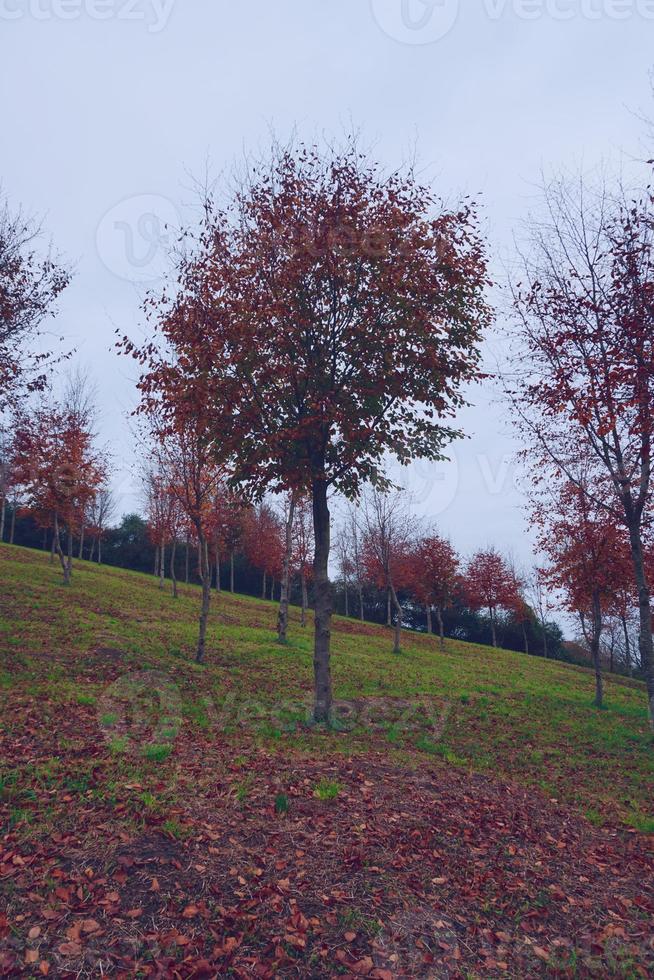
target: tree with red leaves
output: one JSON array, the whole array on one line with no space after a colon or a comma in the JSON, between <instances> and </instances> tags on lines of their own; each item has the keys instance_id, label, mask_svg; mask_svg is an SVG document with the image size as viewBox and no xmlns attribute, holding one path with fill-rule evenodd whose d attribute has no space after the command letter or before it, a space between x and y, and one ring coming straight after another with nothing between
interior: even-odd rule
<instances>
[{"instance_id":1,"label":"tree with red leaves","mask_svg":"<svg viewBox=\"0 0 654 980\"><path fill-rule=\"evenodd\" d=\"M630 560L628 540L624 528L613 521L605 508L595 505L583 482L564 481L551 498L535 508L534 519L540 530L540 545L550 561L547 577L550 585L563 591L567 609L579 616L585 636L590 648L596 679L595 704L601 708L603 704L603 684L601 658L601 641L604 618L614 602L617 583L630 575Z\"/></svg>"},{"instance_id":2,"label":"tree with red leaves","mask_svg":"<svg viewBox=\"0 0 654 980\"><path fill-rule=\"evenodd\" d=\"M104 483L106 476L102 463L93 445L93 435L86 426L84 417L74 410L44 402L34 410L19 416L16 427L14 445L15 479L24 491L27 507L41 527L53 527L53 547L59 557L66 586L70 584L72 573L73 535L80 533L89 505ZM60 534L63 529L66 534L67 542L66 553L62 550Z\"/></svg>"},{"instance_id":3,"label":"tree with red leaves","mask_svg":"<svg viewBox=\"0 0 654 980\"><path fill-rule=\"evenodd\" d=\"M497 632L497 622L499 610L509 611L516 606L516 584L512 569L503 557L494 548L479 551L472 556L467 565L463 582L463 589L469 607L476 611L486 610L489 615L493 648L498 648Z\"/></svg>"},{"instance_id":4,"label":"tree with red leaves","mask_svg":"<svg viewBox=\"0 0 654 980\"><path fill-rule=\"evenodd\" d=\"M249 511L246 518L244 540L244 552L251 565L262 573L262 598L266 599L268 579L271 583L271 598L274 581L281 577L284 547L282 526L279 517L268 503L260 503Z\"/></svg>"},{"instance_id":5,"label":"tree with red leaves","mask_svg":"<svg viewBox=\"0 0 654 980\"><path fill-rule=\"evenodd\" d=\"M432 633L432 609L435 609L438 624L441 650L444 650L444 634L443 611L452 606L460 582L459 559L451 543L434 532L419 540L410 554L409 571L410 590L417 601L426 608L427 614L428 633Z\"/></svg>"},{"instance_id":6,"label":"tree with red leaves","mask_svg":"<svg viewBox=\"0 0 654 980\"><path fill-rule=\"evenodd\" d=\"M199 665L204 663L206 651L206 637L211 597L212 567L208 546L215 533L215 498L217 489L226 476L225 470L218 465L212 436L207 431L198 412L181 412L164 422L153 409L149 417L152 435L155 441L154 457L160 470L166 473L168 490L177 501L187 522L193 529L198 548L198 567L202 590L196 661Z\"/></svg>"},{"instance_id":7,"label":"tree with red leaves","mask_svg":"<svg viewBox=\"0 0 654 980\"><path fill-rule=\"evenodd\" d=\"M397 591L411 583L411 555L415 532L415 522L409 512L405 495L401 492L394 493L373 491L367 494L364 501L363 518L362 560L368 579L386 592L395 610L394 653L400 653L403 612Z\"/></svg>"},{"instance_id":8,"label":"tree with red leaves","mask_svg":"<svg viewBox=\"0 0 654 980\"><path fill-rule=\"evenodd\" d=\"M518 323L517 343L512 362L510 392L519 429L527 442L536 481L558 473L580 486L575 470L580 453L591 463L598 479L584 488L594 509L604 508L607 523L623 525L627 532L640 618L640 648L647 686L650 723L654 729L654 649L652 637L651 588L645 553L645 529L652 516L652 443L654 436L654 195L649 187L633 201L611 199L604 189L595 195L580 183L576 188L558 180L547 190L547 219L534 222L532 238L524 260L525 286L515 286L514 294Z\"/></svg>"},{"instance_id":9,"label":"tree with red leaves","mask_svg":"<svg viewBox=\"0 0 654 980\"><path fill-rule=\"evenodd\" d=\"M145 401L155 398L165 406L185 404L191 392L234 468L235 478L256 493L293 490L311 496L313 510L315 627L314 650L315 721L331 722L332 691L330 665L332 594L328 571L330 548L330 490L355 498L366 481L383 479L384 458L390 451L404 464L416 457L442 459L444 447L460 433L448 422L463 403L462 386L479 374L479 339L490 317L485 298L488 271L471 204L452 211L440 209L431 189L420 185L412 172L385 174L351 142L343 150L297 145L273 150L272 160L251 168L231 207L222 212L207 200L205 225L193 255L183 259L173 299L152 307L165 350L153 342L139 351L127 340L123 346L147 366L139 384Z\"/></svg>"},{"instance_id":10,"label":"tree with red leaves","mask_svg":"<svg viewBox=\"0 0 654 980\"><path fill-rule=\"evenodd\" d=\"M146 468L143 479L146 502L146 513L150 538L156 550L158 568L154 574L158 571L160 588L164 589L166 570L166 549L170 544L170 570L173 597L178 598L178 592L175 565L177 545L184 521L184 514L179 498L179 494L174 487L174 476L165 470L160 461Z\"/></svg>"},{"instance_id":11,"label":"tree with red leaves","mask_svg":"<svg viewBox=\"0 0 654 980\"><path fill-rule=\"evenodd\" d=\"M36 245L41 233L40 227L20 211L12 213L6 201L0 201L0 414L26 393L45 390L48 372L57 360L44 351L30 350L39 337L43 321L54 314L57 299L69 282L69 273L54 256L38 257Z\"/></svg>"}]
</instances>

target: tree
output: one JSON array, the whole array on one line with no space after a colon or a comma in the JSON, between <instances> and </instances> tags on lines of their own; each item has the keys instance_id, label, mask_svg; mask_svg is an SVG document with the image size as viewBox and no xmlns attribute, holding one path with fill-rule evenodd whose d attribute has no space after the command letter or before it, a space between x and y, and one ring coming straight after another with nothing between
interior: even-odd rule
<instances>
[{"instance_id":1,"label":"tree","mask_svg":"<svg viewBox=\"0 0 654 980\"><path fill-rule=\"evenodd\" d=\"M460 580L459 559L451 543L434 532L418 540L411 554L409 567L410 589L416 600L426 607L427 612L428 632L431 632L431 608L436 610L441 650L444 650L444 633L443 612L453 604Z\"/></svg>"},{"instance_id":2,"label":"tree","mask_svg":"<svg viewBox=\"0 0 654 980\"><path fill-rule=\"evenodd\" d=\"M534 521L540 529L539 544L549 558L550 566L546 574L550 584L563 592L568 609L579 616L583 632L591 651L596 681L595 702L597 707L603 707L603 684L601 658L601 643L604 619L614 599L616 582L629 573L629 551L625 533L622 527L616 525L604 508L596 505L585 489L585 483L580 476L578 483L564 480L556 491L548 495L549 499L535 508Z\"/></svg>"},{"instance_id":3,"label":"tree","mask_svg":"<svg viewBox=\"0 0 654 980\"><path fill-rule=\"evenodd\" d=\"M395 610L394 653L401 653L402 608L396 591L410 582L410 557L415 529L414 522L408 510L406 496L401 492L393 493L372 491L365 496L363 510L363 522L362 559L369 579L387 592Z\"/></svg>"},{"instance_id":4,"label":"tree","mask_svg":"<svg viewBox=\"0 0 654 980\"><path fill-rule=\"evenodd\" d=\"M105 487L97 492L91 502L89 507L87 521L90 533L92 537L92 542L89 560L93 561L97 548L97 563L102 565L102 543L108 529L116 513L116 504L114 496L111 490Z\"/></svg>"},{"instance_id":5,"label":"tree","mask_svg":"<svg viewBox=\"0 0 654 980\"><path fill-rule=\"evenodd\" d=\"M497 630L497 617L500 610L508 611L515 607L516 599L516 586L512 570L504 558L494 548L476 552L469 561L466 568L463 586L467 602L473 610L486 610L489 615L493 647L498 647Z\"/></svg>"},{"instance_id":6,"label":"tree","mask_svg":"<svg viewBox=\"0 0 654 980\"><path fill-rule=\"evenodd\" d=\"M70 280L69 273L52 253L40 258L35 248L41 233L40 227L20 210L13 214L6 200L0 199L0 414L26 393L45 390L48 374L56 360L48 353L34 349L44 320L55 313L57 299Z\"/></svg>"},{"instance_id":7,"label":"tree","mask_svg":"<svg viewBox=\"0 0 654 980\"><path fill-rule=\"evenodd\" d=\"M262 573L262 598L266 598L266 585L269 577L272 581L281 576L284 550L282 526L278 516L272 508L266 503L260 503L248 513L245 528L244 545L245 553L251 565Z\"/></svg>"},{"instance_id":8,"label":"tree","mask_svg":"<svg viewBox=\"0 0 654 980\"><path fill-rule=\"evenodd\" d=\"M16 480L23 487L27 505L42 527L53 527L53 547L60 559L65 584L70 584L72 573L72 558L73 536L80 531L87 510L92 500L105 483L106 475L93 445L93 436L78 413L52 403L43 402L37 409L19 418L15 435L15 454ZM60 532L63 527L66 531L67 546L65 555L61 545Z\"/></svg>"},{"instance_id":9,"label":"tree","mask_svg":"<svg viewBox=\"0 0 654 980\"><path fill-rule=\"evenodd\" d=\"M513 287L518 330L512 363L522 366L509 385L517 425L529 445L537 481L548 472L562 472L575 483L575 463L580 451L597 467L598 481L587 488L595 507L603 507L610 521L622 523L627 531L640 618L640 649L647 685L650 722L654 729L654 648L652 639L651 584L646 565L644 531L652 512L652 440L654 433L654 198L649 188L633 201L611 200L604 189L593 196L581 182L575 188L561 180L553 183L546 193L546 220L534 222L527 252L523 259L525 285Z\"/></svg>"},{"instance_id":10,"label":"tree","mask_svg":"<svg viewBox=\"0 0 654 980\"><path fill-rule=\"evenodd\" d=\"M419 185L412 172L385 174L351 140L343 150L299 145L273 149L272 161L250 168L229 209L220 212L211 199L206 202L206 220L193 254L182 259L175 296L154 307L156 329L172 356L165 357L154 342L138 350L127 339L122 346L147 366L139 385L146 399L159 391L164 401L180 401L194 391L223 451L229 452L236 480L255 493L293 490L312 497L314 537L313 589L315 604L314 671L315 721L331 721L330 643L332 595L329 577L330 531L329 494L335 490L356 498L366 480L382 481L384 456L391 452L404 464L416 457L441 459L446 445L459 434L448 422L464 401L460 388L478 374L480 336L490 318L484 295L487 282L486 263L471 204L439 212L431 189Z\"/></svg>"},{"instance_id":11,"label":"tree","mask_svg":"<svg viewBox=\"0 0 654 980\"><path fill-rule=\"evenodd\" d=\"M196 658L198 664L204 663L206 651L206 638L211 596L212 569L208 545L215 531L215 513L214 504L217 488L227 474L218 464L212 435L207 431L199 411L180 411L164 422L158 417L154 403L149 406L149 418L156 447L156 458L162 470L166 472L170 490L186 518L193 528L198 546L198 562L202 591Z\"/></svg>"}]
</instances>

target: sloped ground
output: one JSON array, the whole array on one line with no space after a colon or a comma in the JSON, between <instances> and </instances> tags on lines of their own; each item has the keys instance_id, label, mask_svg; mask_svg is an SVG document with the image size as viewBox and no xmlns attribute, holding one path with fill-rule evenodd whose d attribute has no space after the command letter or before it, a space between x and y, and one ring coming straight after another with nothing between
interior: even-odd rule
<instances>
[{"instance_id":1,"label":"sloped ground","mask_svg":"<svg viewBox=\"0 0 654 980\"><path fill-rule=\"evenodd\" d=\"M391 657L386 630L346 622L335 631L334 678L342 712L342 732L318 732L307 726L303 705L310 691L310 638L295 625L288 650L271 641L275 609L268 603L222 596L213 612L209 663L204 670L191 665L196 593L191 589L175 604L150 578L82 566L71 590L62 589L43 555L0 548L2 595L0 702L0 971L1 975L201 977L539 977L646 977L654 975L654 838L626 825L627 820L645 827L652 796L652 752L637 687L609 684L609 710L598 714L591 709L592 681L585 672L463 644L451 644L443 657L426 638L412 638L401 658Z\"/></svg>"}]
</instances>

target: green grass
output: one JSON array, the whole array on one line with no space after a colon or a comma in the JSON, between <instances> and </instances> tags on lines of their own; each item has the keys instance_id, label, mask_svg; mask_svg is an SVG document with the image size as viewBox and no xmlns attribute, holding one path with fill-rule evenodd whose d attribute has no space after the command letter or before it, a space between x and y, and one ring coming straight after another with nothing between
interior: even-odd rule
<instances>
[{"instance_id":1,"label":"green grass","mask_svg":"<svg viewBox=\"0 0 654 980\"><path fill-rule=\"evenodd\" d=\"M107 778L125 782L124 769L134 767L138 779L172 779L176 738L218 739L230 744L235 759L263 748L284 758L291 754L362 756L380 750L394 763L415 767L450 766L519 781L576 808L593 822L618 821L652 833L654 743L648 728L643 685L607 676L605 712L594 709L591 671L473 644L448 640L443 654L434 638L405 633L402 654L393 656L390 630L336 617L334 622L332 672L339 720L332 731L315 731L309 723L312 686L312 630L299 625L299 611L292 609L288 645L278 645L275 632L276 606L269 602L223 593L212 598L205 666L193 663L200 589L181 585L177 601L150 576L76 562L71 589L63 589L60 572L43 553L0 545L0 576L3 586L0 638L0 799L9 791L17 813L26 805L24 792L50 790L70 779L77 744L92 727L107 756ZM49 772L29 773L12 765L12 738L24 736L25 727L52 732L51 755L72 760ZM127 690L115 682L126 673L141 679L144 672L156 672L133 684L127 716L120 703ZM247 771L234 793L238 803L248 800ZM148 684L160 692L154 699L146 697ZM125 730L125 724L137 724L137 734Z\"/></svg>"}]
</instances>

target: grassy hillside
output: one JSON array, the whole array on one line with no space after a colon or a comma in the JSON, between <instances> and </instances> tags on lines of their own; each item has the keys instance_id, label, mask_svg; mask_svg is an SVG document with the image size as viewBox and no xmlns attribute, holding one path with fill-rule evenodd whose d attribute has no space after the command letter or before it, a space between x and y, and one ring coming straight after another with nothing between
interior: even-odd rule
<instances>
[{"instance_id":1,"label":"grassy hillside","mask_svg":"<svg viewBox=\"0 0 654 980\"><path fill-rule=\"evenodd\" d=\"M443 959L450 976L534 975L643 976L651 964L651 848L654 754L639 684L610 679L605 711L593 708L593 680L589 671L451 640L442 654L432 638L406 635L403 654L393 656L389 631L337 618L333 634L333 679L341 716L340 731L314 731L306 722L311 695L311 632L293 615L288 647L275 643L275 605L225 593L213 600L206 667L192 663L199 592L183 585L176 601L150 577L78 562L70 589L44 554L0 546L0 951L0 970L97 976L99 958L119 975L151 975L175 968L184 976L361 976L420 976ZM609 874L617 904L607 903L601 876Z\"/></svg>"}]
</instances>

